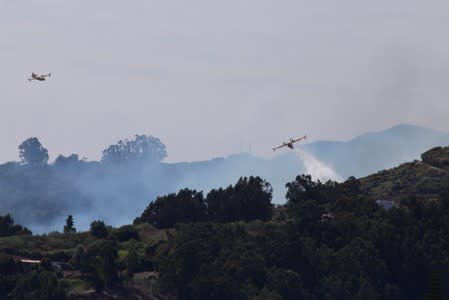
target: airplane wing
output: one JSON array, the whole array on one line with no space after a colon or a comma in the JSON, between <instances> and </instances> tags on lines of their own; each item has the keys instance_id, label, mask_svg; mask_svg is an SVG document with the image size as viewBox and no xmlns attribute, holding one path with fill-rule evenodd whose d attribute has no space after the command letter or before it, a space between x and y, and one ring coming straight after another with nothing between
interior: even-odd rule
<instances>
[{"instance_id":1,"label":"airplane wing","mask_svg":"<svg viewBox=\"0 0 449 300\"><path fill-rule=\"evenodd\" d=\"M274 153L275 149L276 150L284 147L288 145L285 144L283 145L272 148Z\"/></svg>"},{"instance_id":2,"label":"airplane wing","mask_svg":"<svg viewBox=\"0 0 449 300\"><path fill-rule=\"evenodd\" d=\"M303 136L303 137L296 139L295 139L291 142L294 143L307 138L305 137L307 136Z\"/></svg>"}]
</instances>

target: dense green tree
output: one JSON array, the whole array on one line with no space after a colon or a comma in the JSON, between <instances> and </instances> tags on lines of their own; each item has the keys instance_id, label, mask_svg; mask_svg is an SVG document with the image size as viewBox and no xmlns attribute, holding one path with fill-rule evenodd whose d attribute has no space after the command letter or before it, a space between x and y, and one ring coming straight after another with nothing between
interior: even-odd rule
<instances>
[{"instance_id":1,"label":"dense green tree","mask_svg":"<svg viewBox=\"0 0 449 300\"><path fill-rule=\"evenodd\" d=\"M230 224L228 225L201 223L185 224L177 226L174 238L166 245L161 245L162 250L157 250L157 267L161 274L161 286L164 291L174 293L181 299L246 299L241 295L248 294L257 294L258 290L264 285L265 275L265 261L263 257L257 250L254 244L244 241L248 238L243 228L239 225Z\"/></svg>"},{"instance_id":2,"label":"dense green tree","mask_svg":"<svg viewBox=\"0 0 449 300\"><path fill-rule=\"evenodd\" d=\"M125 225L118 228L114 231L114 235L118 240L122 242L127 241L132 239L136 240L140 240L139 234L138 233L134 226L130 225Z\"/></svg>"},{"instance_id":3,"label":"dense green tree","mask_svg":"<svg viewBox=\"0 0 449 300\"><path fill-rule=\"evenodd\" d=\"M13 293L13 299L22 300L30 300L41 299L56 300L65 299L65 293L63 285L57 279L54 273L50 271L42 270L34 270L30 272L22 275L18 279L15 287Z\"/></svg>"},{"instance_id":4,"label":"dense green tree","mask_svg":"<svg viewBox=\"0 0 449 300\"><path fill-rule=\"evenodd\" d=\"M108 148L103 151L102 161L108 163L116 163L136 161L143 161L155 163L162 161L167 156L166 147L159 139L151 136L141 135L136 135L134 140L129 141L128 139L118 141L117 144L109 146Z\"/></svg>"},{"instance_id":5,"label":"dense green tree","mask_svg":"<svg viewBox=\"0 0 449 300\"><path fill-rule=\"evenodd\" d=\"M172 227L177 223L183 223L203 221L206 219L206 208L202 192L198 192L194 190L182 189L177 194L173 193L158 198L154 201L150 203L141 216L134 221L135 223L146 222L158 228L165 228Z\"/></svg>"},{"instance_id":6,"label":"dense green tree","mask_svg":"<svg viewBox=\"0 0 449 300\"><path fill-rule=\"evenodd\" d=\"M3 216L0 216L0 237L4 236L19 235L28 234L32 234L30 230L29 229L18 224L14 224L14 220L10 214L7 214Z\"/></svg>"},{"instance_id":7,"label":"dense green tree","mask_svg":"<svg viewBox=\"0 0 449 300\"><path fill-rule=\"evenodd\" d=\"M225 189L221 188L212 190L208 193L206 198L207 206L207 211L209 219L214 221L221 222L230 222L228 221L243 219L239 216L241 216L241 204L233 199L231 199L233 194L233 188L234 187L230 186Z\"/></svg>"},{"instance_id":8,"label":"dense green tree","mask_svg":"<svg viewBox=\"0 0 449 300\"><path fill-rule=\"evenodd\" d=\"M126 275L127 283L129 284L137 270L138 266L138 255L136 247L136 245L132 245L129 250L127 255L126 262Z\"/></svg>"},{"instance_id":9,"label":"dense green tree","mask_svg":"<svg viewBox=\"0 0 449 300\"><path fill-rule=\"evenodd\" d=\"M89 265L90 261L89 260L89 255L86 248L80 245L76 248L76 250L73 254L72 258L70 260L70 265L71 265L75 268L81 271L82 275L83 274L89 273L90 270L91 272L92 266Z\"/></svg>"},{"instance_id":10,"label":"dense green tree","mask_svg":"<svg viewBox=\"0 0 449 300\"><path fill-rule=\"evenodd\" d=\"M254 244L242 242L237 242L232 248L225 248L221 257L218 257L216 263L223 263L221 270L227 274L231 278L236 281L235 284L240 284L248 281L252 283L258 290L264 286L266 274L266 265L264 257L260 254L258 250L254 248Z\"/></svg>"},{"instance_id":11,"label":"dense green tree","mask_svg":"<svg viewBox=\"0 0 449 300\"><path fill-rule=\"evenodd\" d=\"M23 164L27 164L33 166L38 166L43 165L47 163L49 158L48 150L44 148L36 137L34 137L26 140L19 145L19 156Z\"/></svg>"},{"instance_id":12,"label":"dense green tree","mask_svg":"<svg viewBox=\"0 0 449 300\"><path fill-rule=\"evenodd\" d=\"M95 236L95 237L100 239L105 238L108 236L108 230L104 222L99 220L94 220L90 225L90 231L91 235Z\"/></svg>"},{"instance_id":13,"label":"dense green tree","mask_svg":"<svg viewBox=\"0 0 449 300\"><path fill-rule=\"evenodd\" d=\"M76 232L76 228L74 227L74 223L73 216L71 215L69 215L66 220L66 225L64 227L63 232L66 233L72 233Z\"/></svg>"},{"instance_id":14,"label":"dense green tree","mask_svg":"<svg viewBox=\"0 0 449 300\"><path fill-rule=\"evenodd\" d=\"M14 222L14 221L10 214L6 214L5 216L0 216L0 236L6 236L10 235L12 226L13 226Z\"/></svg>"},{"instance_id":15,"label":"dense green tree","mask_svg":"<svg viewBox=\"0 0 449 300\"><path fill-rule=\"evenodd\" d=\"M422 162L430 165L435 167L449 169L449 148L447 147L435 147L421 154L421 156Z\"/></svg>"},{"instance_id":16,"label":"dense green tree","mask_svg":"<svg viewBox=\"0 0 449 300\"><path fill-rule=\"evenodd\" d=\"M84 277L94 286L97 291L101 291L105 288L111 287L119 285L120 282L118 274L118 265L117 261L118 255L118 245L112 240L101 239L96 241L88 246L87 248L80 246L78 247L70 261L71 265L79 269Z\"/></svg>"},{"instance_id":17,"label":"dense green tree","mask_svg":"<svg viewBox=\"0 0 449 300\"><path fill-rule=\"evenodd\" d=\"M7 299L12 292L15 286L16 282L16 275L20 269L18 265L17 265L12 257L0 254L0 299Z\"/></svg>"},{"instance_id":18,"label":"dense green tree","mask_svg":"<svg viewBox=\"0 0 449 300\"><path fill-rule=\"evenodd\" d=\"M322 215L325 211L324 205L322 205L330 200L326 198L328 186L323 185L320 181L314 182L310 175L302 175L296 177L295 181L286 184L287 190L286 196L288 213L298 221L304 224L314 224L320 221Z\"/></svg>"},{"instance_id":19,"label":"dense green tree","mask_svg":"<svg viewBox=\"0 0 449 300\"><path fill-rule=\"evenodd\" d=\"M95 266L96 274L101 280L105 288L119 284L118 269L117 263L118 253L117 245L112 241L108 240L104 240L95 244L90 247L89 252L91 257L94 258L93 261Z\"/></svg>"},{"instance_id":20,"label":"dense green tree","mask_svg":"<svg viewBox=\"0 0 449 300\"><path fill-rule=\"evenodd\" d=\"M278 268L271 268L267 273L267 280L266 287L271 290L276 292L285 300L306 299L306 293L303 287L302 279L298 273L294 271L286 269Z\"/></svg>"},{"instance_id":21,"label":"dense green tree","mask_svg":"<svg viewBox=\"0 0 449 300\"><path fill-rule=\"evenodd\" d=\"M271 202L272 198L272 188L270 184L259 177L241 177L234 186L230 186L225 189L214 189L209 192L206 199L209 219L212 221L225 222L240 220L248 221L258 219L265 221L271 219L273 211L273 206Z\"/></svg>"}]
</instances>

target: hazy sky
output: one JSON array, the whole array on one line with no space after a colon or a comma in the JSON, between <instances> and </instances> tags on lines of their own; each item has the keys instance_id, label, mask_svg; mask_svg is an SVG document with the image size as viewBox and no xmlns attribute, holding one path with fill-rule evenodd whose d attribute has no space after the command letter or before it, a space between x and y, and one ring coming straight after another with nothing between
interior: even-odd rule
<instances>
[{"instance_id":1,"label":"hazy sky","mask_svg":"<svg viewBox=\"0 0 449 300\"><path fill-rule=\"evenodd\" d=\"M28 137L37 136L49 151L53 160L59 153L66 155L74 152L91 160L99 159L102 150L119 139L132 138L134 134L149 134L160 138L168 150L168 161L177 161L206 159L251 149L257 155L269 155L272 146L287 137L308 134L313 139L348 139L363 132L380 130L399 123L410 123L449 131L449 1L395 0L362 1L358 0L320 1L291 0L277 1L256 0L198 1L171 0L157 1L144 0L122 1L0 0L0 134L2 142L0 161L18 160L17 146ZM53 73L49 81L28 83L27 78L32 71Z\"/></svg>"}]
</instances>

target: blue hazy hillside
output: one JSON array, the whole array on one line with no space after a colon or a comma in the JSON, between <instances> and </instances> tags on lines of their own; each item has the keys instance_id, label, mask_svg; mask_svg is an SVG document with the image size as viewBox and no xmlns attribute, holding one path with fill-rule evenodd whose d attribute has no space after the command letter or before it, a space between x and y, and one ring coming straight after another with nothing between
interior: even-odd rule
<instances>
[{"instance_id":1,"label":"blue hazy hillside","mask_svg":"<svg viewBox=\"0 0 449 300\"><path fill-rule=\"evenodd\" d=\"M285 201L285 184L294 180L297 175L308 172L316 179L324 180L331 178L343 180L352 175L357 177L364 176L382 169L391 168L404 162L419 159L420 154L435 146L449 146L449 133L408 125L399 125L383 131L364 134L351 140L342 142L322 141L299 145L297 150L284 149L271 158L262 158L246 153L235 154L227 157L187 163L148 163L144 161L117 164L93 161L89 162L75 159L63 164L47 164L37 167L11 162L0 165L0 216L10 212L17 223L23 224L36 232L62 229L68 214L72 214L79 229L87 229L91 221L98 219L115 226L131 223L134 218L141 214L144 208L159 195L164 195L186 187L203 191L205 195L213 188L225 187L236 182L240 176L259 176L271 183L273 187L273 203L281 203Z\"/></svg>"}]
</instances>

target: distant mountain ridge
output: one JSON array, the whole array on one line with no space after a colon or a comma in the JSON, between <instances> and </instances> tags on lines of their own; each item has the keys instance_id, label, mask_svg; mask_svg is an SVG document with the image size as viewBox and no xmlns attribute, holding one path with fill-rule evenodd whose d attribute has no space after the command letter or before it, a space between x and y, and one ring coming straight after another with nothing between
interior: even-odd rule
<instances>
[{"instance_id":1,"label":"distant mountain ridge","mask_svg":"<svg viewBox=\"0 0 449 300\"><path fill-rule=\"evenodd\" d=\"M320 141L307 144L302 147L309 151L317 157L317 158L335 169L335 171L344 178L351 176L360 177L384 169L394 167L401 163L417 159L419 159L421 153L433 147L449 145L449 133L437 130L406 124L401 124L382 131L366 133L348 141Z\"/></svg>"}]
</instances>

